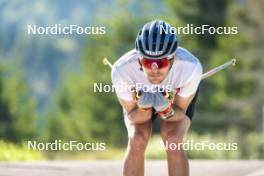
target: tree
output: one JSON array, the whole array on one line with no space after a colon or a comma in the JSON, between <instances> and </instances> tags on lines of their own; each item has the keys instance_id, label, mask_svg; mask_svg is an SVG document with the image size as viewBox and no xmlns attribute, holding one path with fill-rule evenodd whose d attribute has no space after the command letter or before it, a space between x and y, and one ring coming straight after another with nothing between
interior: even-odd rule
<instances>
[{"instance_id":1,"label":"tree","mask_svg":"<svg viewBox=\"0 0 264 176\"><path fill-rule=\"evenodd\" d=\"M15 68L7 67L1 65L0 68L0 138L4 140L12 141L16 142L20 142L24 140L28 140L36 137L37 132L36 131L36 118L37 116L35 110L35 104L33 99L30 94L29 88L26 82L23 78L21 73Z\"/></svg>"}]
</instances>

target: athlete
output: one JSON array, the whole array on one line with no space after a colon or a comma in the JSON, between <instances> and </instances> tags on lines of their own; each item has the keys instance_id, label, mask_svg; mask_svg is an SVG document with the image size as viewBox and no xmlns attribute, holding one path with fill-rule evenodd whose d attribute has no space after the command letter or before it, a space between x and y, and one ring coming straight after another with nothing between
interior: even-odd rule
<instances>
[{"instance_id":1,"label":"athlete","mask_svg":"<svg viewBox=\"0 0 264 176\"><path fill-rule=\"evenodd\" d=\"M144 176L144 153L151 135L152 129L152 122L157 118L161 118L161 128L160 132L163 142L169 146L172 143L177 144L181 143L190 126L194 111L194 108L202 75L202 67L198 59L187 50L178 46L177 36L169 24L161 20L157 20L145 24L138 34L135 43L135 48L125 54L114 63L112 70L112 82L115 88L118 99L123 109L124 115L124 120L128 133L128 144L123 167L123 176ZM182 148L166 148L169 176L185 176L189 175L189 167L188 160ZM121 90L120 87L126 87Z\"/></svg>"}]
</instances>

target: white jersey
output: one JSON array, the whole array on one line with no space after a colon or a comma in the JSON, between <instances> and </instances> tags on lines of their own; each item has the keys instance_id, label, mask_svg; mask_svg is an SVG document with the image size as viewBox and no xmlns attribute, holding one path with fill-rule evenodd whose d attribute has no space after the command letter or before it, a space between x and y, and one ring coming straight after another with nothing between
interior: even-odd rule
<instances>
[{"instance_id":1,"label":"white jersey","mask_svg":"<svg viewBox=\"0 0 264 176\"><path fill-rule=\"evenodd\" d=\"M156 86L166 86L170 85L171 91L175 94L177 94L182 97L188 97L195 94L200 82L202 75L202 67L198 59L187 50L179 46L176 51L176 56L172 66L169 72L164 80L159 84L152 84L147 78L147 77L142 70L139 62L139 55L135 49L128 52L116 61L113 66L111 76L113 85L115 88L122 85L124 88L124 85L130 86L133 85L138 85L138 84L151 87ZM132 101L134 94L130 91L126 89L118 90L116 88L116 93L119 98L126 101Z\"/></svg>"}]
</instances>

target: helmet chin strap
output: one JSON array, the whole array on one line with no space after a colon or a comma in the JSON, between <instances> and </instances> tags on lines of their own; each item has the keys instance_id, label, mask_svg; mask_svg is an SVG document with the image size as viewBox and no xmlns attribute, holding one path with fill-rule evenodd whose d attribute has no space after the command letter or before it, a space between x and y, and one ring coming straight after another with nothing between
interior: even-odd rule
<instances>
[{"instance_id":1,"label":"helmet chin strap","mask_svg":"<svg viewBox=\"0 0 264 176\"><path fill-rule=\"evenodd\" d=\"M142 71L143 71L142 65L140 61L140 59L138 59L138 62L140 66L139 70Z\"/></svg>"},{"instance_id":2,"label":"helmet chin strap","mask_svg":"<svg viewBox=\"0 0 264 176\"><path fill-rule=\"evenodd\" d=\"M169 69L164 79L162 80L166 79L166 78L168 75L171 69L174 62L174 58L173 57L170 61L170 64Z\"/></svg>"},{"instance_id":3,"label":"helmet chin strap","mask_svg":"<svg viewBox=\"0 0 264 176\"><path fill-rule=\"evenodd\" d=\"M170 66L169 71L170 71L174 62L175 57L173 57L170 61Z\"/></svg>"}]
</instances>

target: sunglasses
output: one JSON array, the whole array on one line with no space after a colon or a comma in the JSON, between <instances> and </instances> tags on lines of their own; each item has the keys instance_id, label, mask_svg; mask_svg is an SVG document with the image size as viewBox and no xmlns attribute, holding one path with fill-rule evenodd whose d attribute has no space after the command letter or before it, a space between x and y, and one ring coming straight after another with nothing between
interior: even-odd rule
<instances>
[{"instance_id":1,"label":"sunglasses","mask_svg":"<svg viewBox=\"0 0 264 176\"><path fill-rule=\"evenodd\" d=\"M170 61L173 57L168 58L154 59L150 59L142 57L141 59L141 63L144 68L151 69L161 69L167 67L169 65Z\"/></svg>"}]
</instances>

